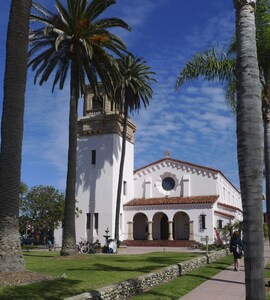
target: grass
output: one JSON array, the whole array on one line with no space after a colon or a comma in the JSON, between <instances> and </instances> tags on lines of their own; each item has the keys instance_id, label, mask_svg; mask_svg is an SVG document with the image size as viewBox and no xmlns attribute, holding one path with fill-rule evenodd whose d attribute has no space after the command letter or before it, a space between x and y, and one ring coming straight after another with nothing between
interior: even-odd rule
<instances>
[{"instance_id":1,"label":"grass","mask_svg":"<svg viewBox=\"0 0 270 300\"><path fill-rule=\"evenodd\" d=\"M265 269L265 275L266 281L267 283L270 279L270 263L268 263ZM266 300L270 300L270 288L268 288L270 287L266 288Z\"/></svg>"},{"instance_id":2,"label":"grass","mask_svg":"<svg viewBox=\"0 0 270 300\"><path fill-rule=\"evenodd\" d=\"M176 300L183 296L204 282L212 277L232 264L232 255L225 257L218 261L199 268L184 276L178 278L166 284L156 287L145 293L131 298L133 300Z\"/></svg>"},{"instance_id":3,"label":"grass","mask_svg":"<svg viewBox=\"0 0 270 300\"><path fill-rule=\"evenodd\" d=\"M60 257L58 252L50 252L41 251L37 252L27 252L24 254L27 270L48 274L54 276L56 280L22 286L4 287L0 287L0 300L6 300L29 299L33 300L48 299L52 300L63 299L67 297L115 283L154 271L170 265L196 257L199 254L189 253L163 252L138 255L115 255L111 254L103 255L81 255L75 258L65 257Z\"/></svg>"}]
</instances>

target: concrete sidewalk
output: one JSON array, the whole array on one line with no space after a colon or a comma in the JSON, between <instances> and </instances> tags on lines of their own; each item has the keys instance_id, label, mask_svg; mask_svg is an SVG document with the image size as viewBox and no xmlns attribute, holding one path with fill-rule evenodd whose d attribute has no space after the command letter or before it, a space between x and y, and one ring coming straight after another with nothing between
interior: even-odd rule
<instances>
[{"instance_id":1,"label":"concrete sidewalk","mask_svg":"<svg viewBox=\"0 0 270 300\"><path fill-rule=\"evenodd\" d=\"M228 269L222 271L193 290L191 292L180 298L182 300L192 300L196 299L205 300L245 300L245 284L244 261L242 257L240 265L240 271L236 272L232 264ZM265 266L270 258L270 251L269 242L267 241L264 245Z\"/></svg>"}]
</instances>

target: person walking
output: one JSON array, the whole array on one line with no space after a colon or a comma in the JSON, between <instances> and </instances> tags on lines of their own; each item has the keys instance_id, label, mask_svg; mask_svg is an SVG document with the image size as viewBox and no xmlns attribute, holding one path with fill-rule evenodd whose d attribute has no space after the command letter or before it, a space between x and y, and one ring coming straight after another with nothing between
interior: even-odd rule
<instances>
[{"instance_id":1,"label":"person walking","mask_svg":"<svg viewBox=\"0 0 270 300\"><path fill-rule=\"evenodd\" d=\"M240 260L243 254L243 249L244 249L242 240L241 239L239 231L234 231L230 242L230 253L233 253L234 259L234 269L235 271L239 271L239 266Z\"/></svg>"}]
</instances>

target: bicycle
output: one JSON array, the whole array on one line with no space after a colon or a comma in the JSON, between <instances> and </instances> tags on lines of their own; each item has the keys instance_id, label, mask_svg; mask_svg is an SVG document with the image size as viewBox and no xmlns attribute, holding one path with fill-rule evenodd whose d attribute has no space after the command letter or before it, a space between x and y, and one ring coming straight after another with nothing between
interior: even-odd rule
<instances>
[{"instance_id":1,"label":"bicycle","mask_svg":"<svg viewBox=\"0 0 270 300\"><path fill-rule=\"evenodd\" d=\"M78 252L82 253L83 254L95 254L96 252L95 242L94 244L91 244L91 243L84 241L86 240L84 240L80 242L78 246Z\"/></svg>"}]
</instances>

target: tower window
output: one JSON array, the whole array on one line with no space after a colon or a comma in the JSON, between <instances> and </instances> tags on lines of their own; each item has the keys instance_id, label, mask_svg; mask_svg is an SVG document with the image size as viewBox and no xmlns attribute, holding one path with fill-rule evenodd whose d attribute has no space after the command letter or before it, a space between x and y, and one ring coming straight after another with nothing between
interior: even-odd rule
<instances>
[{"instance_id":1,"label":"tower window","mask_svg":"<svg viewBox=\"0 0 270 300\"><path fill-rule=\"evenodd\" d=\"M91 153L91 164L94 165L96 164L96 150L92 150Z\"/></svg>"},{"instance_id":2,"label":"tower window","mask_svg":"<svg viewBox=\"0 0 270 300\"><path fill-rule=\"evenodd\" d=\"M123 195L126 195L127 191L127 183L125 180L123 183Z\"/></svg>"},{"instance_id":3,"label":"tower window","mask_svg":"<svg viewBox=\"0 0 270 300\"><path fill-rule=\"evenodd\" d=\"M86 222L87 220L86 225L86 229L90 229L90 223L91 225L90 219L91 215L92 214L88 213L86 215Z\"/></svg>"},{"instance_id":4,"label":"tower window","mask_svg":"<svg viewBox=\"0 0 270 300\"><path fill-rule=\"evenodd\" d=\"M95 213L94 215L95 219L94 222L95 220L94 225L94 229L98 229L98 213Z\"/></svg>"}]
</instances>

